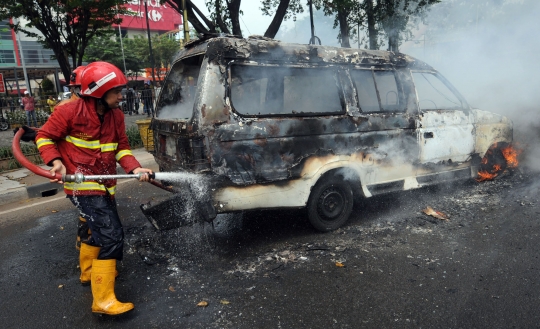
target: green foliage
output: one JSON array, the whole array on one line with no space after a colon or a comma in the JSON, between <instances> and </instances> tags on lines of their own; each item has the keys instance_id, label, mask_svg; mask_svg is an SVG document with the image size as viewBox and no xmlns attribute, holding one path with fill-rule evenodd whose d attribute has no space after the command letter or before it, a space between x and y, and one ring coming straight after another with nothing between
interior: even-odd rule
<instances>
[{"instance_id":1,"label":"green foliage","mask_svg":"<svg viewBox=\"0 0 540 329\"><path fill-rule=\"evenodd\" d=\"M123 38L123 44L125 61L127 73L126 75L131 76L137 75L140 70L147 67L151 67L148 39L140 35L137 35L132 38ZM86 62L101 61L110 62L123 70L124 66L124 59L122 55L122 50L118 35L114 38L106 38L108 37L95 38L87 48L84 58ZM178 41L165 35L154 35L151 39L155 68L170 68L170 61L172 57L180 48ZM159 79L159 70L156 71Z\"/></svg>"},{"instance_id":2,"label":"green foliage","mask_svg":"<svg viewBox=\"0 0 540 329\"><path fill-rule=\"evenodd\" d=\"M296 21L297 15L304 12L303 6L300 0L291 0L288 6L287 11L283 19L284 20L293 19L291 20ZM275 12L274 8L278 7L278 6L282 0L261 0L262 7L260 8L263 14L267 16L274 16Z\"/></svg>"},{"instance_id":3,"label":"green foliage","mask_svg":"<svg viewBox=\"0 0 540 329\"><path fill-rule=\"evenodd\" d=\"M83 58L85 62L104 61L114 64L123 71L124 69L124 60L125 58L126 71L137 72L144 68L144 63L142 63L141 58L135 53L133 48L129 46L128 38L122 38L122 42L124 43L124 51L122 56L122 47L118 33L115 37L107 36L94 38L89 44L86 50ZM111 35L115 32L111 30Z\"/></svg>"},{"instance_id":4,"label":"green foliage","mask_svg":"<svg viewBox=\"0 0 540 329\"><path fill-rule=\"evenodd\" d=\"M22 168L22 166L19 162L14 159L13 153L11 147L4 146L0 148L0 172ZM21 143L21 153L32 162L36 164L42 164L43 162L39 154L39 152L35 144L31 143Z\"/></svg>"},{"instance_id":5,"label":"green foliage","mask_svg":"<svg viewBox=\"0 0 540 329\"><path fill-rule=\"evenodd\" d=\"M45 77L42 81L41 83L41 87L44 93L50 94L54 92L55 87L54 84L49 78Z\"/></svg>"},{"instance_id":6,"label":"green foliage","mask_svg":"<svg viewBox=\"0 0 540 329\"><path fill-rule=\"evenodd\" d=\"M13 112L9 111L8 113L7 111L7 117L10 124L19 124L26 125L27 121L26 112L23 110L18 110L18 109ZM36 112L36 118L39 124L40 123L45 123L48 119L50 115L45 111L43 110L35 110Z\"/></svg>"},{"instance_id":7,"label":"green foliage","mask_svg":"<svg viewBox=\"0 0 540 329\"><path fill-rule=\"evenodd\" d=\"M138 148L139 148L143 146L143 142L139 131L137 127L135 126L131 126L126 129L126 134L128 138L129 144L131 149Z\"/></svg>"}]
</instances>

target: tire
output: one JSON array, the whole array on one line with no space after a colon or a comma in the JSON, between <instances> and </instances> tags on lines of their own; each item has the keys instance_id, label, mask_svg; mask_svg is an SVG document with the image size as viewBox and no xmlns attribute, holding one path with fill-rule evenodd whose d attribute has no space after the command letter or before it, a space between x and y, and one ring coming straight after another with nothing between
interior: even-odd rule
<instances>
[{"instance_id":1,"label":"tire","mask_svg":"<svg viewBox=\"0 0 540 329\"><path fill-rule=\"evenodd\" d=\"M311 193L308 203L308 217L310 222L314 228L322 232L329 232L337 229L346 223L349 218L352 211L353 203L353 192L350 184L344 181L341 175L332 175L318 181Z\"/></svg>"},{"instance_id":2,"label":"tire","mask_svg":"<svg viewBox=\"0 0 540 329\"><path fill-rule=\"evenodd\" d=\"M507 167L507 162L502 152L502 148L507 145L503 144L503 147L493 147L489 149L486 153L482 162L480 166L480 170L483 171L498 175L502 173ZM494 167L497 163L500 167L499 170L494 171Z\"/></svg>"},{"instance_id":3,"label":"tire","mask_svg":"<svg viewBox=\"0 0 540 329\"><path fill-rule=\"evenodd\" d=\"M6 122L2 121L1 123L0 121L0 131L4 131L8 129L9 128L9 124Z\"/></svg>"}]
</instances>

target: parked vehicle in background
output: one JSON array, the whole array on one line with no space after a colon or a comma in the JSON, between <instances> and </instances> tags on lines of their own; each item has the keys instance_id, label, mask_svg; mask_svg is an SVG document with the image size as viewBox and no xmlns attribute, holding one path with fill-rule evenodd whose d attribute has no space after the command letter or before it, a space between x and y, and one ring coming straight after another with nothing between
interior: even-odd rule
<instances>
[{"instance_id":1,"label":"parked vehicle in background","mask_svg":"<svg viewBox=\"0 0 540 329\"><path fill-rule=\"evenodd\" d=\"M61 93L58 97L58 101L60 101L65 100L71 98L71 92L65 92Z\"/></svg>"},{"instance_id":2,"label":"parked vehicle in background","mask_svg":"<svg viewBox=\"0 0 540 329\"><path fill-rule=\"evenodd\" d=\"M481 160L491 146L511 143L513 136L512 122L504 116L471 108L458 91L434 68L405 54L391 52L282 43L278 41L258 38L242 39L231 37L218 37L194 42L179 52L167 77L157 103L158 117L151 122L155 147L154 156L162 171L184 171L205 179L209 186L206 194L201 197L198 188L192 184L191 189L183 185L182 191L196 195L209 220L217 214L255 209L307 208L309 220L317 230L326 231L337 229L348 220L354 200L394 191L407 190L451 180L476 177Z\"/></svg>"}]
</instances>

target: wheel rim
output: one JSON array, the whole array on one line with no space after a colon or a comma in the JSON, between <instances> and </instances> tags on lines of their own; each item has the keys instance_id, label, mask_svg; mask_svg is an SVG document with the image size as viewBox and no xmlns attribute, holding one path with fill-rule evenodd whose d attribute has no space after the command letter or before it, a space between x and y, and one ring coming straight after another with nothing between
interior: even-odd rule
<instances>
[{"instance_id":1,"label":"wheel rim","mask_svg":"<svg viewBox=\"0 0 540 329\"><path fill-rule=\"evenodd\" d=\"M340 216L343 211L345 204L345 199L342 192L338 189L334 188L329 188L322 193L318 201L318 212L321 217L325 220L330 221L334 220Z\"/></svg>"}]
</instances>

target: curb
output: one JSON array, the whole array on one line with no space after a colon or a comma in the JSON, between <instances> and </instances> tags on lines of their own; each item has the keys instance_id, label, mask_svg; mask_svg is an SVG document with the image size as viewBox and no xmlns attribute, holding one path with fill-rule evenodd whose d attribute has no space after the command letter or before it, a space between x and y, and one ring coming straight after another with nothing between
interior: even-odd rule
<instances>
[{"instance_id":1,"label":"curb","mask_svg":"<svg viewBox=\"0 0 540 329\"><path fill-rule=\"evenodd\" d=\"M0 191L0 206L3 205L16 202L21 200L24 199L28 199L29 197L27 190L27 188L23 186L24 187L20 187L4 190L6 191Z\"/></svg>"}]
</instances>

